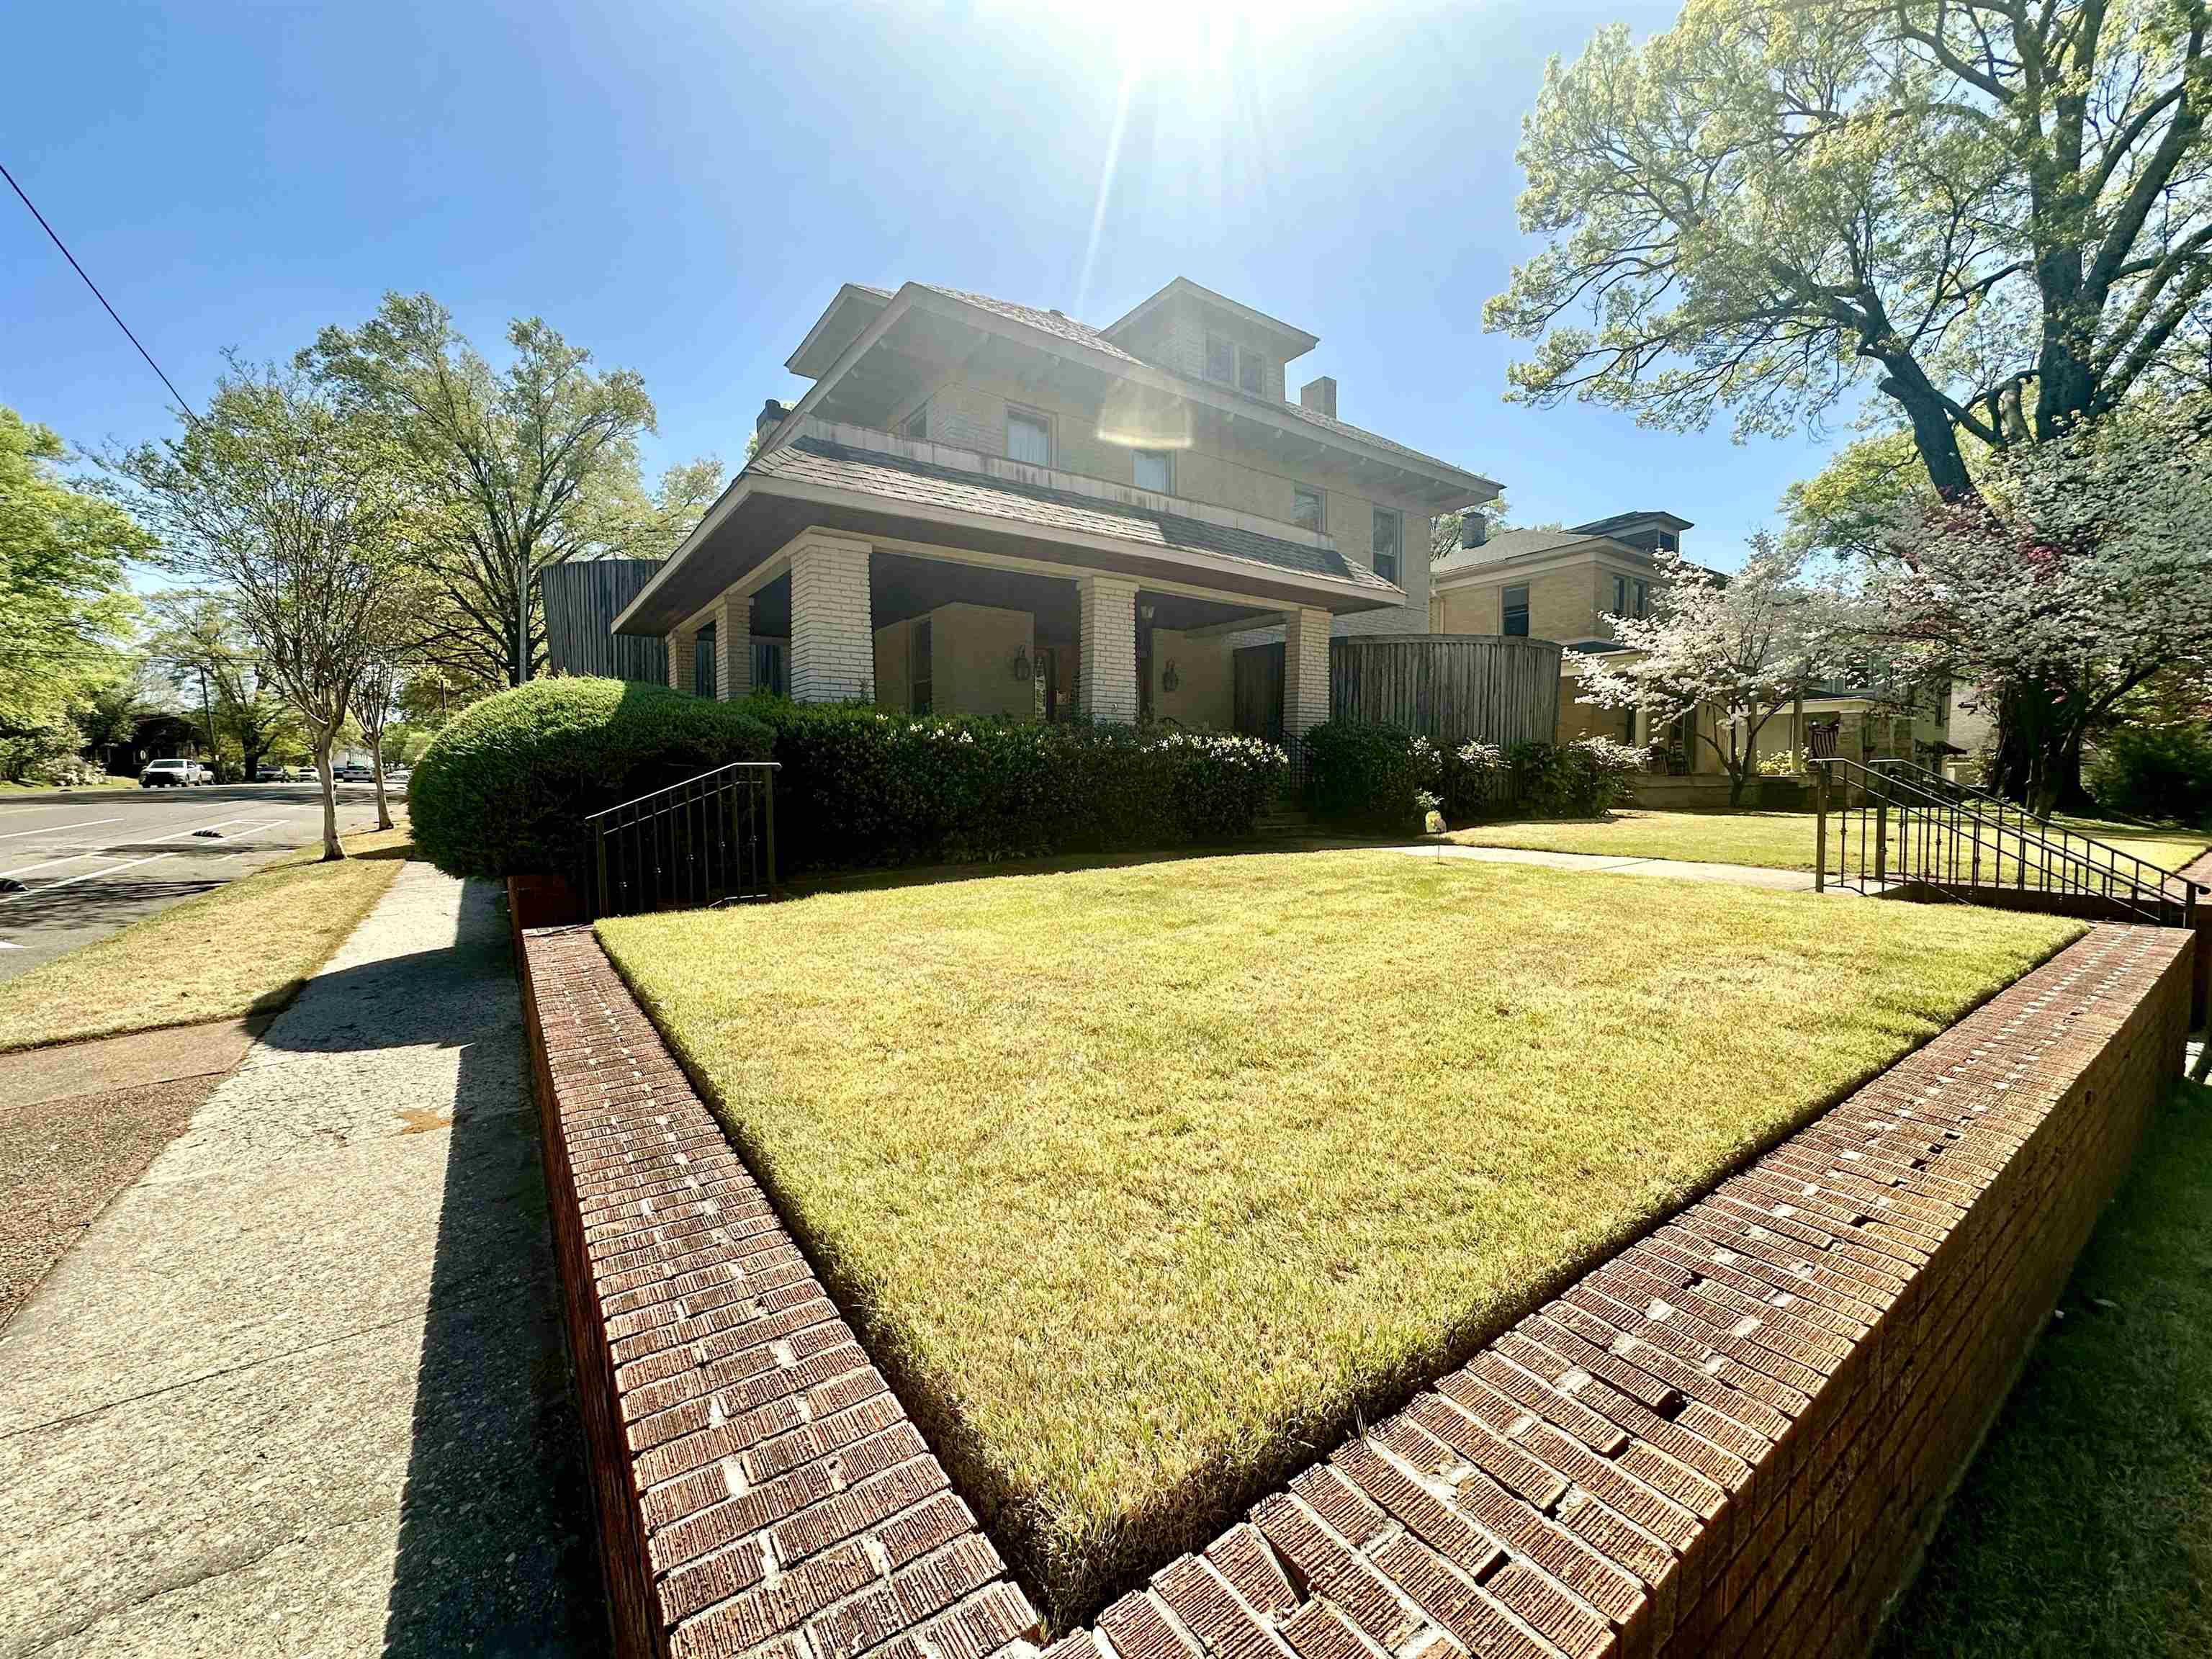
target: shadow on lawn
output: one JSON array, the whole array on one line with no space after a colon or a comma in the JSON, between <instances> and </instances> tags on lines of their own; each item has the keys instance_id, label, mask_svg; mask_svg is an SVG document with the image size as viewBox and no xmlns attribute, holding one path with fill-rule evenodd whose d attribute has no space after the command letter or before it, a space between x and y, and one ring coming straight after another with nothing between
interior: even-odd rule
<instances>
[{"instance_id":1,"label":"shadow on lawn","mask_svg":"<svg viewBox=\"0 0 2212 1659\"><path fill-rule=\"evenodd\" d=\"M313 1038L279 1020L265 1041L340 1054L401 1047L458 1049L459 1064L450 1101L422 1102L399 1112L401 1135L450 1134L416 1384L412 1432L382 1649L386 1656L605 1654L609 1639L580 1433L573 1403L530 1082L503 913L490 884L469 884L454 945L326 973L313 982L317 999L336 998L345 1018L316 1022ZM398 848L362 856L403 857Z\"/></svg>"},{"instance_id":2,"label":"shadow on lawn","mask_svg":"<svg viewBox=\"0 0 2212 1659\"><path fill-rule=\"evenodd\" d=\"M785 897L803 897L822 893L866 890L986 880L1010 875L1032 875L1119 868L1227 857L1254 857L1330 850L1353 850L1412 845L1419 836L1370 837L1314 835L1265 838L1207 846L1109 854L1079 854L1000 861L902 866L882 869L806 871L786 878L781 885Z\"/></svg>"}]
</instances>

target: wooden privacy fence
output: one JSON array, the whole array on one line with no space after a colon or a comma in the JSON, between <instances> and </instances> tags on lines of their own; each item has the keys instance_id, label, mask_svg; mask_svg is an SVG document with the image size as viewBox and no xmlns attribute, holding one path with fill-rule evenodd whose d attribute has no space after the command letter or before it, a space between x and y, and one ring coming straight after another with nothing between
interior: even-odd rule
<instances>
[{"instance_id":1,"label":"wooden privacy fence","mask_svg":"<svg viewBox=\"0 0 2212 1659\"><path fill-rule=\"evenodd\" d=\"M1503 636L1415 635L1332 640L1330 646L1330 713L1334 719L1401 726L1454 748L1471 739L1504 745L1526 741L1553 741L1557 732L1562 648L1555 642Z\"/></svg>"},{"instance_id":2,"label":"wooden privacy fence","mask_svg":"<svg viewBox=\"0 0 2212 1659\"><path fill-rule=\"evenodd\" d=\"M548 647L548 671L554 674L596 676L665 684L668 683L667 648L662 640L613 635L613 619L634 599L662 566L656 561L632 559L574 560L547 568L540 575Z\"/></svg>"}]
</instances>

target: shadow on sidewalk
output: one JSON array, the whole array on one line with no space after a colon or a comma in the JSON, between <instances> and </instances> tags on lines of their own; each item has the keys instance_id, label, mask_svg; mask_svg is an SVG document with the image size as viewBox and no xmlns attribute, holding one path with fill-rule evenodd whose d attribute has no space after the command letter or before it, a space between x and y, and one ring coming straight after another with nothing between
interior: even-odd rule
<instances>
[{"instance_id":1,"label":"shadow on sidewalk","mask_svg":"<svg viewBox=\"0 0 2212 1659\"><path fill-rule=\"evenodd\" d=\"M280 1020L264 1040L297 1051L341 1053L409 1046L459 1048L452 1100L412 1101L398 1109L403 1134L450 1133L434 1255L422 1328L412 1434L383 1645L386 1656L605 1654L609 1641L580 1434L573 1403L526 1058L503 915L490 889L473 883L465 896L456 944L327 973L313 982L316 998L338 997L348 1018L308 1036Z\"/></svg>"}]
</instances>

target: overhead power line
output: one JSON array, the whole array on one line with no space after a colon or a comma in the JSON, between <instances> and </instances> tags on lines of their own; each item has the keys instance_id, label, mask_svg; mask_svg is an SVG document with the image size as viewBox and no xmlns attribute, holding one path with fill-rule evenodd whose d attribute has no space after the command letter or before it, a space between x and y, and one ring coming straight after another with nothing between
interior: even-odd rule
<instances>
[{"instance_id":1,"label":"overhead power line","mask_svg":"<svg viewBox=\"0 0 2212 1659\"><path fill-rule=\"evenodd\" d=\"M149 366L161 380L191 421L197 424L200 417L122 319L12 174L0 162L0 173L59 251Z\"/></svg>"}]
</instances>

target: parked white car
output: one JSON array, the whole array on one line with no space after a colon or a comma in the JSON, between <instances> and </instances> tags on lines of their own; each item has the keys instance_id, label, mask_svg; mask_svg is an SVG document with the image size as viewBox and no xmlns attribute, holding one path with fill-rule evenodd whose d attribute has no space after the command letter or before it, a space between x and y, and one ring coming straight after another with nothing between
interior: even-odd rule
<instances>
[{"instance_id":1,"label":"parked white car","mask_svg":"<svg viewBox=\"0 0 2212 1659\"><path fill-rule=\"evenodd\" d=\"M163 758L149 763L142 770L138 779L142 788L196 786L207 781L206 769L196 761L176 758Z\"/></svg>"}]
</instances>

